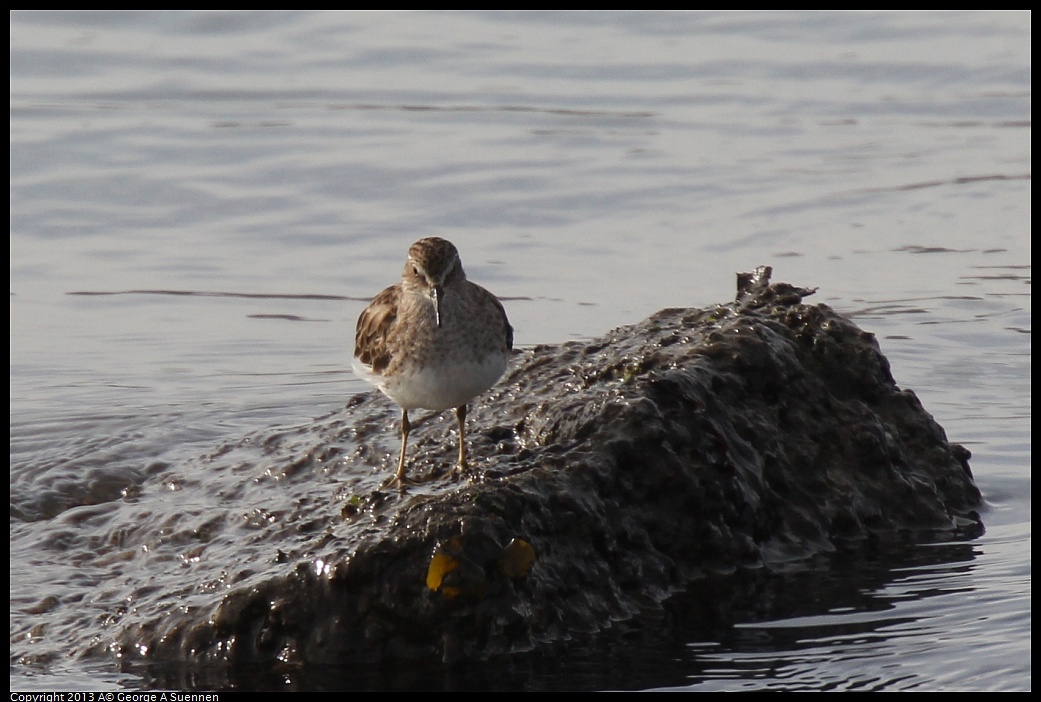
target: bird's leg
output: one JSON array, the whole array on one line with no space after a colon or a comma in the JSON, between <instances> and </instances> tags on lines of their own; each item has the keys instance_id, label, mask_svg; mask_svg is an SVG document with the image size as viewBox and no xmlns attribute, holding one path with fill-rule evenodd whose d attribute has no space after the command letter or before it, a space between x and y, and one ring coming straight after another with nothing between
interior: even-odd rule
<instances>
[{"instance_id":1,"label":"bird's leg","mask_svg":"<svg viewBox=\"0 0 1041 702\"><path fill-rule=\"evenodd\" d=\"M465 404L456 408L456 415L458 424L459 440L459 446L458 461L454 471L457 473L462 474L466 473L469 469L467 458L465 440L465 420L467 412L467 407Z\"/></svg>"},{"instance_id":2,"label":"bird's leg","mask_svg":"<svg viewBox=\"0 0 1041 702\"><path fill-rule=\"evenodd\" d=\"M402 408L401 423L401 447L398 467L396 475L396 481L399 488L403 488L405 480L406 468L406 449L407 439L411 428L406 410Z\"/></svg>"}]
</instances>

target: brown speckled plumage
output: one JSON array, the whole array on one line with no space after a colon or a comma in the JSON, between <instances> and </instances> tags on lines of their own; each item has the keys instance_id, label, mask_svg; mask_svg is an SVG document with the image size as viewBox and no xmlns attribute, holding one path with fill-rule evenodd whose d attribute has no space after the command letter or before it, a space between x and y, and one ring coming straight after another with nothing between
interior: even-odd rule
<instances>
[{"instance_id":1,"label":"brown speckled plumage","mask_svg":"<svg viewBox=\"0 0 1041 702\"><path fill-rule=\"evenodd\" d=\"M445 239L432 237L419 240L410 247L401 282L380 292L362 313L357 324L354 353L356 370L402 407L402 442L397 479L400 486L405 474L405 446L409 429L407 410L419 408L439 410L455 407L460 431L458 469L467 470L463 429L467 403L493 385L504 371L512 347L513 333L502 304L489 291L467 280L455 246Z\"/></svg>"}]
</instances>

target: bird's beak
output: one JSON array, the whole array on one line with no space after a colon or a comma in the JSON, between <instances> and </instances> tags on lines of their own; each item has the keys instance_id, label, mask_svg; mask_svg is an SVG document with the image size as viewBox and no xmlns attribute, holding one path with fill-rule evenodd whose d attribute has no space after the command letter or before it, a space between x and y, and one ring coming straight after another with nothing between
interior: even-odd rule
<instances>
[{"instance_id":1,"label":"bird's beak","mask_svg":"<svg viewBox=\"0 0 1041 702\"><path fill-rule=\"evenodd\" d=\"M443 287L440 285L434 285L431 290L431 298L434 305L435 319L436 323L439 328L442 326L441 311L441 305L444 293Z\"/></svg>"}]
</instances>

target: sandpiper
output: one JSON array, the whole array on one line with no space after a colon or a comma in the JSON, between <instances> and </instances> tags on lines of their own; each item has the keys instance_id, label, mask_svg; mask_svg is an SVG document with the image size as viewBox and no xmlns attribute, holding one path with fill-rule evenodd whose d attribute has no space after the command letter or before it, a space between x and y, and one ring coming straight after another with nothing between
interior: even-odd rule
<instances>
[{"instance_id":1,"label":"sandpiper","mask_svg":"<svg viewBox=\"0 0 1041 702\"><path fill-rule=\"evenodd\" d=\"M514 335L502 305L492 293L466 279L456 246L444 239L432 236L413 243L400 282L381 291L361 314L357 324L353 363L355 371L401 407L401 448L395 481L401 489L406 477L406 444L410 428L408 411L414 409L443 410L455 407L459 437L457 471L468 471L464 431L467 403L493 385L505 371Z\"/></svg>"}]
</instances>

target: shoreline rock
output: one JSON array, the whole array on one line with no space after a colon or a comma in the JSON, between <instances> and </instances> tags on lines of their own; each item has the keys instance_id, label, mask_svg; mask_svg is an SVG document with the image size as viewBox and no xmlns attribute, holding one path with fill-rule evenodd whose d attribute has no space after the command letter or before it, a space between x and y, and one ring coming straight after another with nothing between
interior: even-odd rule
<instances>
[{"instance_id":1,"label":"shoreline rock","mask_svg":"<svg viewBox=\"0 0 1041 702\"><path fill-rule=\"evenodd\" d=\"M591 341L537 347L520 353L505 378L473 407L468 431L477 479L460 483L436 477L451 455L450 422L420 422L411 474L431 481L402 495L376 490L377 475L345 487L303 558L273 539L271 560L250 581L187 608L166 602L123 623L113 648L122 655L194 665L354 665L398 659L457 661L509 654L598 631L652 608L704 575L774 567L866 543L936 535L970 537L982 533L981 495L973 482L966 448L951 443L911 390L899 389L874 337L826 306L801 302L814 291L769 281L769 268L740 276L736 302L707 309L670 309ZM359 443L352 449L329 448L320 460L356 470L354 463L381 450L368 444L386 430L387 403L370 393L352 400L335 430L337 441ZM315 458L293 467L305 477Z\"/></svg>"}]
</instances>

